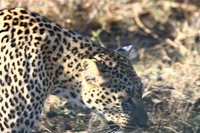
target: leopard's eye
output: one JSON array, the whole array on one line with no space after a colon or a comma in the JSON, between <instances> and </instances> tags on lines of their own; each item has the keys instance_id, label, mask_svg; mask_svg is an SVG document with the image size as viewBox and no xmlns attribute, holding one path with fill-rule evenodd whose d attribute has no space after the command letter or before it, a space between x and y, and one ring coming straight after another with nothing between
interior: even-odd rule
<instances>
[{"instance_id":1,"label":"leopard's eye","mask_svg":"<svg viewBox=\"0 0 200 133\"><path fill-rule=\"evenodd\" d=\"M127 96L128 97L124 97L123 100L125 102L129 100L131 98Z\"/></svg>"},{"instance_id":2,"label":"leopard's eye","mask_svg":"<svg viewBox=\"0 0 200 133\"><path fill-rule=\"evenodd\" d=\"M131 97L127 98L129 99L125 99L127 100L122 102L122 106L123 112L130 115L133 111L134 106L134 102L133 102Z\"/></svg>"},{"instance_id":3,"label":"leopard's eye","mask_svg":"<svg viewBox=\"0 0 200 133\"><path fill-rule=\"evenodd\" d=\"M130 97L125 101L131 103L132 102L132 98Z\"/></svg>"},{"instance_id":4,"label":"leopard's eye","mask_svg":"<svg viewBox=\"0 0 200 133\"><path fill-rule=\"evenodd\" d=\"M131 98L129 96L123 97L121 95L118 99L123 102L125 102L129 100Z\"/></svg>"},{"instance_id":5,"label":"leopard's eye","mask_svg":"<svg viewBox=\"0 0 200 133\"><path fill-rule=\"evenodd\" d=\"M123 97L123 102L127 103L132 102L133 97L131 96L126 96L128 97Z\"/></svg>"}]
</instances>

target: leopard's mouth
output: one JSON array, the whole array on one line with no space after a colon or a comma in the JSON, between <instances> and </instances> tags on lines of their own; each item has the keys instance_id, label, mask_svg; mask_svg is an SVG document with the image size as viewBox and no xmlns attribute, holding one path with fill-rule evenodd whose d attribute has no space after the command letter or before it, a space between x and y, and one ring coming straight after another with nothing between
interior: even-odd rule
<instances>
[{"instance_id":1,"label":"leopard's mouth","mask_svg":"<svg viewBox=\"0 0 200 133\"><path fill-rule=\"evenodd\" d=\"M120 125L114 124L114 122L108 122L108 125L112 125L110 127L111 129L118 128L119 128L121 132L119 133L127 133L135 131L139 129L146 129L150 127L151 126L147 124L139 125L141 124L136 124L136 123L133 125L122 125L124 126Z\"/></svg>"},{"instance_id":2,"label":"leopard's mouth","mask_svg":"<svg viewBox=\"0 0 200 133\"><path fill-rule=\"evenodd\" d=\"M138 127L134 127L124 126L115 125L111 124L110 129L111 130L113 129L117 129L117 133L128 133L138 130Z\"/></svg>"},{"instance_id":3,"label":"leopard's mouth","mask_svg":"<svg viewBox=\"0 0 200 133\"><path fill-rule=\"evenodd\" d=\"M113 122L109 121L111 122L108 122L108 125L110 125L110 129L121 129L119 131L121 132L119 133L123 133L132 132L138 129L138 127L136 126L124 126L118 125Z\"/></svg>"}]
</instances>

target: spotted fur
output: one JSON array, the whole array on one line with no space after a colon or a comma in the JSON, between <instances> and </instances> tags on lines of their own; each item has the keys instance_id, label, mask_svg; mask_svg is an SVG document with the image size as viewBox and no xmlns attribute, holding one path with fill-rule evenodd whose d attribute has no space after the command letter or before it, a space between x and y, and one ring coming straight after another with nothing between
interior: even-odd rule
<instances>
[{"instance_id":1,"label":"spotted fur","mask_svg":"<svg viewBox=\"0 0 200 133\"><path fill-rule=\"evenodd\" d=\"M146 123L148 118L143 106L142 99L142 84L129 61L129 60L115 52L111 51L84 37L72 31L50 21L42 17L35 13L19 8L13 9L0 10L0 132L13 133L26 133L30 132L38 120L43 108L46 98L51 94L68 99L84 107L89 108L101 116L106 120L116 124L125 132L133 131L137 126L141 126Z\"/></svg>"}]
</instances>

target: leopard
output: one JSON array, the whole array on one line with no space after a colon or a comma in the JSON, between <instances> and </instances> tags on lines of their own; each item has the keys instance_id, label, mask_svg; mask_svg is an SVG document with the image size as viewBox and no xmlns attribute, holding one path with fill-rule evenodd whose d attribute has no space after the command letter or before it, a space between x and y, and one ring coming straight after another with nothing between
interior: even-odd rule
<instances>
[{"instance_id":1,"label":"leopard","mask_svg":"<svg viewBox=\"0 0 200 133\"><path fill-rule=\"evenodd\" d=\"M144 106L142 97L143 93L143 85L141 79L136 73L129 59L117 52L119 50L110 50L96 42L73 31L59 25L36 13L27 10L23 8L8 8L0 10L0 132L5 133L28 133L32 132L40 117L46 100L51 95L55 95L61 98L65 98L69 101L73 102L78 105L88 109L97 114L104 120L117 126L121 132L131 132L143 127L148 121L148 116Z\"/></svg>"}]
</instances>

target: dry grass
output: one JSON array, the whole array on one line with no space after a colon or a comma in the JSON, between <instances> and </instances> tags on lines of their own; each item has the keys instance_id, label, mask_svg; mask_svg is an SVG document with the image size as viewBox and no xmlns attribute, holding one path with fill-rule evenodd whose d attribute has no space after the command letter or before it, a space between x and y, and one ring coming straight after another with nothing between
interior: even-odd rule
<instances>
[{"instance_id":1,"label":"dry grass","mask_svg":"<svg viewBox=\"0 0 200 133\"><path fill-rule=\"evenodd\" d=\"M36 12L52 21L69 28L89 37L94 40L104 44L111 49L130 44L134 45L138 51L138 56L134 63L135 68L142 79L145 86L144 99L146 108L149 115L149 123L151 127L142 132L155 133L200 133L200 45L200 5L198 0L179 0L179 2L167 0L163 1L149 0L72 0L0 0L0 8L13 7L23 7L29 10ZM42 132L76 132L86 130L88 126L89 116L89 112L73 105L67 105L65 100L58 99L46 105L46 114L41 122L42 126L35 131ZM75 112L70 109L75 107Z\"/></svg>"}]
</instances>

